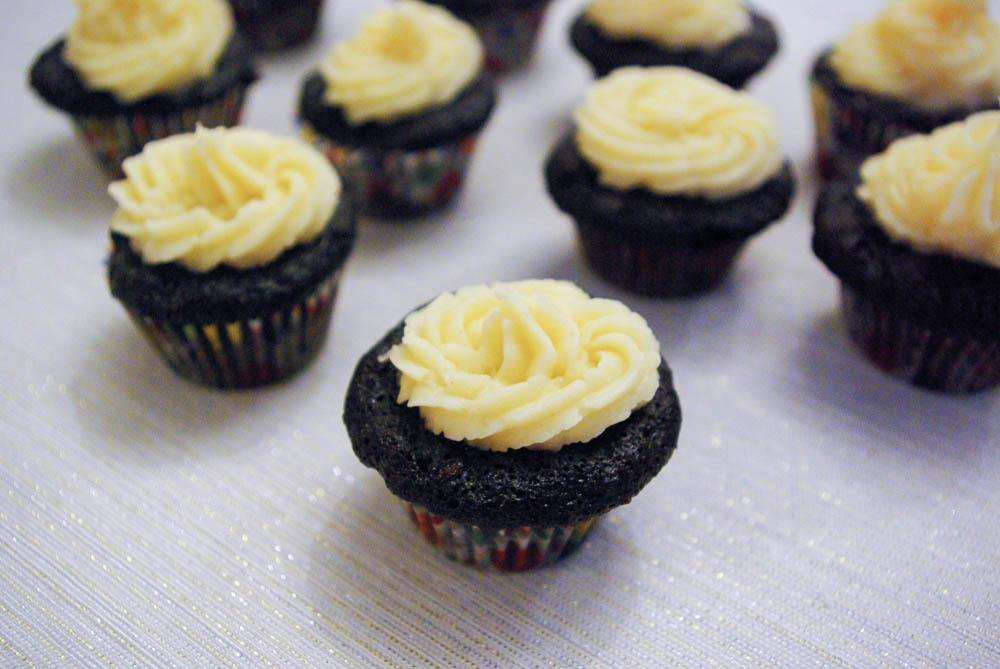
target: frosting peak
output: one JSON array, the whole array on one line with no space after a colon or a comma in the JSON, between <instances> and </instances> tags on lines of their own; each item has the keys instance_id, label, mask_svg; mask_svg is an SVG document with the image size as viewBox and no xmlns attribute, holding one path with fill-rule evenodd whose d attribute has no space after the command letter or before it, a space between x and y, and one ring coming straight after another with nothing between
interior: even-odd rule
<instances>
[{"instance_id":1,"label":"frosting peak","mask_svg":"<svg viewBox=\"0 0 1000 669\"><path fill-rule=\"evenodd\" d=\"M78 14L66 37L64 57L90 89L109 91L122 102L131 103L154 94L175 90L210 75L233 33L232 13L226 0L77 0Z\"/></svg>"},{"instance_id":2,"label":"frosting peak","mask_svg":"<svg viewBox=\"0 0 1000 669\"><path fill-rule=\"evenodd\" d=\"M1000 268L1000 111L973 114L964 121L940 127L928 135L912 135L896 141L884 152L868 159L861 167L861 184L857 190L857 196L871 207L884 230L893 238L904 241L921 251L949 253Z\"/></svg>"},{"instance_id":3,"label":"frosting peak","mask_svg":"<svg viewBox=\"0 0 1000 669\"><path fill-rule=\"evenodd\" d=\"M342 188L338 177L322 154L300 141L245 128L205 129L199 126L195 133L176 135L147 144L139 155L126 159L123 168L126 178L111 184L108 190L119 206L112 221L112 230L128 236L133 247L149 263L177 262L194 271L206 272L223 263L241 269L266 264L292 246L318 236L333 215Z\"/></svg>"},{"instance_id":4,"label":"frosting peak","mask_svg":"<svg viewBox=\"0 0 1000 669\"><path fill-rule=\"evenodd\" d=\"M586 17L604 32L619 39L644 39L655 42L667 48L704 48L722 45L748 30L751 24L750 14L746 8L736 0L592 0L585 9Z\"/></svg>"},{"instance_id":5,"label":"frosting peak","mask_svg":"<svg viewBox=\"0 0 1000 669\"><path fill-rule=\"evenodd\" d=\"M403 0L377 10L367 18L357 35L336 45L318 67L327 85L323 100L328 104L342 107L348 120L356 125L370 120L387 121L432 106L450 103L482 68L483 48L473 29L441 8L410 0Z\"/></svg>"},{"instance_id":6,"label":"frosting peak","mask_svg":"<svg viewBox=\"0 0 1000 669\"><path fill-rule=\"evenodd\" d=\"M777 172L782 163L776 124L770 111L759 102L704 75L679 67L629 67L618 69L592 85L583 103L574 113L577 148L597 171L601 184L620 189L642 187L659 194L723 199L753 190Z\"/></svg>"},{"instance_id":7,"label":"frosting peak","mask_svg":"<svg viewBox=\"0 0 1000 669\"><path fill-rule=\"evenodd\" d=\"M989 17L986 0L890 0L879 15L871 22L854 26L835 47L830 57L832 65L844 83L853 87L906 100L917 106L938 111L952 107L977 107L996 98L1000 90L1000 26Z\"/></svg>"},{"instance_id":8,"label":"frosting peak","mask_svg":"<svg viewBox=\"0 0 1000 669\"><path fill-rule=\"evenodd\" d=\"M399 402L418 407L428 429L449 439L467 441L483 449L503 451L525 447L555 451L565 444L589 441L651 399L659 386L659 346L643 318L617 301L592 298L569 282L548 279L466 287L443 295L406 318L402 342L390 350L388 358L400 371Z\"/></svg>"}]
</instances>

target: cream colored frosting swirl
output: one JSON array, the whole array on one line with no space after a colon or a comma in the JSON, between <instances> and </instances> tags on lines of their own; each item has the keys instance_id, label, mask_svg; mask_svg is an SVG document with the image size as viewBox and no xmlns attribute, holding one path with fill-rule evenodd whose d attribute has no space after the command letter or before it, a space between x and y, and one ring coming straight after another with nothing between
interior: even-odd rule
<instances>
[{"instance_id":1,"label":"cream colored frosting swirl","mask_svg":"<svg viewBox=\"0 0 1000 669\"><path fill-rule=\"evenodd\" d=\"M449 439L467 441L481 448L500 451L519 448L557 450L565 444L589 441L649 401L658 389L659 345L642 317L614 300L594 299L568 281L530 280L518 282L471 286L443 295L406 318L403 339L387 356L400 371L399 402L418 407L428 429Z\"/></svg>"},{"instance_id":2,"label":"cream colored frosting swirl","mask_svg":"<svg viewBox=\"0 0 1000 669\"><path fill-rule=\"evenodd\" d=\"M360 31L349 40L336 44L318 68L327 85L323 100L328 104L342 107L348 120L355 125L372 120L387 121L433 106L450 103L462 89L471 82L483 65L483 46L470 26L454 17L443 8L409 0L404 0L375 11L363 24Z\"/></svg>"},{"instance_id":3,"label":"cream colored frosting swirl","mask_svg":"<svg viewBox=\"0 0 1000 669\"><path fill-rule=\"evenodd\" d=\"M111 229L129 237L132 247L150 264L177 261L193 271L205 272L221 264L243 269L268 263L293 245L315 238L331 219L341 192L340 180L324 156L304 142L246 128L199 129L192 133L176 135L146 144L141 154L124 160L125 179L112 183L108 190L118 205Z\"/></svg>"},{"instance_id":4,"label":"cream colored frosting swirl","mask_svg":"<svg viewBox=\"0 0 1000 669\"><path fill-rule=\"evenodd\" d=\"M831 64L845 84L855 88L906 100L917 106L937 110L958 106L977 107L1000 95L1000 26L988 16L986 0L891 0L873 21L854 26L834 48L830 58Z\"/></svg>"},{"instance_id":5,"label":"cream colored frosting swirl","mask_svg":"<svg viewBox=\"0 0 1000 669\"><path fill-rule=\"evenodd\" d=\"M722 199L753 190L777 172L782 163L775 118L763 104L704 75L679 67L628 67L616 70L591 86L582 105L575 111L576 143L580 152L597 171L600 183L619 189L640 187L662 195L700 196L712 199Z\"/></svg>"},{"instance_id":6,"label":"cream colored frosting swirl","mask_svg":"<svg viewBox=\"0 0 1000 669\"><path fill-rule=\"evenodd\" d=\"M872 208L879 223L890 236L927 252L944 252L1000 267L1000 112L990 111L972 115L964 121L938 128L929 135L912 135L893 142L886 151L866 160L861 167L861 184L857 190L858 197Z\"/></svg>"},{"instance_id":7,"label":"cream colored frosting swirl","mask_svg":"<svg viewBox=\"0 0 1000 669\"><path fill-rule=\"evenodd\" d=\"M736 0L592 0L585 8L585 16L602 31L615 38L648 40L668 48L713 47L726 43L749 29L751 22L749 11Z\"/></svg>"},{"instance_id":8,"label":"cream colored frosting swirl","mask_svg":"<svg viewBox=\"0 0 1000 669\"><path fill-rule=\"evenodd\" d=\"M233 17L226 0L77 0L78 14L66 37L64 57L90 89L109 91L122 102L131 103L154 94L175 90L210 75L233 33Z\"/></svg>"}]
</instances>

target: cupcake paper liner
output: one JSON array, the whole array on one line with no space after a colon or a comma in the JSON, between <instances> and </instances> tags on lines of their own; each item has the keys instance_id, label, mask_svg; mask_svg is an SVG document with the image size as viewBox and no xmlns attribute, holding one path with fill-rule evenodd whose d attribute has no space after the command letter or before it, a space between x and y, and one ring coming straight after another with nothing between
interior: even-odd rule
<instances>
[{"instance_id":1,"label":"cupcake paper liner","mask_svg":"<svg viewBox=\"0 0 1000 669\"><path fill-rule=\"evenodd\" d=\"M456 522L431 513L426 508L403 500L403 505L409 516L428 542L438 548L446 557L480 569L492 567L500 571L523 571L551 564L572 551L582 542L598 517L593 517L568 525L548 527L485 528L475 525Z\"/></svg>"},{"instance_id":2,"label":"cupcake paper liner","mask_svg":"<svg viewBox=\"0 0 1000 669\"><path fill-rule=\"evenodd\" d=\"M486 69L495 74L501 74L521 69L529 62L533 53L540 27L548 4L548 0L522 9L502 9L487 13L472 13L461 18L471 24L478 34L484 46Z\"/></svg>"},{"instance_id":3,"label":"cupcake paper liner","mask_svg":"<svg viewBox=\"0 0 1000 669\"><path fill-rule=\"evenodd\" d=\"M208 323L177 322L150 317L129 309L132 320L177 373L196 382L221 388L241 388L258 386L278 381L300 369L316 355L325 339L332 313L340 274L338 270L302 301L284 309L252 318L230 322Z\"/></svg>"},{"instance_id":4,"label":"cupcake paper liner","mask_svg":"<svg viewBox=\"0 0 1000 669\"><path fill-rule=\"evenodd\" d=\"M746 240L741 238L708 245L697 245L684 240L634 240L597 225L577 221L578 231L586 259L593 270L604 279L618 286L639 294L654 296L679 296L705 291L717 285L727 274Z\"/></svg>"},{"instance_id":5,"label":"cupcake paper liner","mask_svg":"<svg viewBox=\"0 0 1000 669\"><path fill-rule=\"evenodd\" d=\"M478 136L473 134L451 143L426 149L411 151L373 147L350 147L337 144L319 134L308 124L303 124L302 131L303 138L324 153L348 184L362 213L377 218L403 218L418 215L442 207L452 199L460 187Z\"/></svg>"},{"instance_id":6,"label":"cupcake paper liner","mask_svg":"<svg viewBox=\"0 0 1000 669\"><path fill-rule=\"evenodd\" d=\"M915 322L889 305L873 301L842 285L841 300L850 338L875 365L887 373L921 387L946 392L973 392L1000 384L1000 339L986 340L959 333L937 331Z\"/></svg>"},{"instance_id":7,"label":"cupcake paper liner","mask_svg":"<svg viewBox=\"0 0 1000 669\"><path fill-rule=\"evenodd\" d=\"M251 42L256 48L268 51L273 51L291 47L306 41L313 35L317 26L323 0L229 0L239 29Z\"/></svg>"},{"instance_id":8,"label":"cupcake paper liner","mask_svg":"<svg viewBox=\"0 0 1000 669\"><path fill-rule=\"evenodd\" d=\"M232 126L238 123L247 86L241 83L213 101L201 106L184 108L168 113L125 113L114 116L93 116L77 115L73 117L77 132L106 173L113 178L123 177L122 163L125 158L140 153L145 143L172 135L193 131L198 123L208 127Z\"/></svg>"}]
</instances>

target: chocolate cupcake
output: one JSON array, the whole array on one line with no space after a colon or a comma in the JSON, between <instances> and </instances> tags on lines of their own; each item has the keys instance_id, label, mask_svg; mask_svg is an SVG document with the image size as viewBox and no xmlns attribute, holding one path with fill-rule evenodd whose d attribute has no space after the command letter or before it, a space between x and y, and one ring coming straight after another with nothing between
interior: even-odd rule
<instances>
[{"instance_id":1,"label":"chocolate cupcake","mask_svg":"<svg viewBox=\"0 0 1000 669\"><path fill-rule=\"evenodd\" d=\"M119 206L112 223L112 249L108 272L111 291L168 364L181 375L198 382L224 388L256 386L277 381L300 369L318 353L327 332L341 270L354 241L354 213L349 196L341 192L340 180L323 156L302 142L248 129L199 129L195 132L152 142L139 155L125 161L126 180L113 183L109 190Z\"/></svg>"},{"instance_id":2,"label":"chocolate cupcake","mask_svg":"<svg viewBox=\"0 0 1000 669\"><path fill-rule=\"evenodd\" d=\"M243 40L234 33L231 12L224 0L170 0L166 2L139 0L135 2L79 2L80 14L64 38L59 39L38 57L30 69L30 85L48 103L70 115L78 133L103 169L111 176L121 176L121 161L139 152L146 142L173 134L193 131L197 123L208 127L238 124L246 89L256 78L249 49Z\"/></svg>"},{"instance_id":3,"label":"chocolate cupcake","mask_svg":"<svg viewBox=\"0 0 1000 669\"><path fill-rule=\"evenodd\" d=\"M572 46L590 63L597 77L603 77L615 69L626 66L681 66L703 73L734 88L742 88L748 80L763 69L778 50L779 42L776 30L768 18L734 0L661 0L657 2L636 2L632 0L591 0L569 28Z\"/></svg>"},{"instance_id":4,"label":"chocolate cupcake","mask_svg":"<svg viewBox=\"0 0 1000 669\"><path fill-rule=\"evenodd\" d=\"M866 157L886 149L893 140L915 133L928 133L936 127L958 121L975 112L998 107L997 97L1000 92L1000 27L988 15L986 0L891 0L873 21L854 26L840 42L820 54L811 69L810 90L816 134L816 149L819 172L825 178L851 178Z\"/></svg>"},{"instance_id":5,"label":"chocolate cupcake","mask_svg":"<svg viewBox=\"0 0 1000 669\"><path fill-rule=\"evenodd\" d=\"M481 567L520 570L551 563L579 544L600 515L631 500L666 463L676 446L681 416L670 373L644 320L617 301L592 299L568 282L526 281L465 288L439 297L398 324L360 360L348 389L343 417L355 451L362 462L378 471L427 539L453 559Z\"/></svg>"},{"instance_id":6,"label":"chocolate cupcake","mask_svg":"<svg viewBox=\"0 0 1000 669\"><path fill-rule=\"evenodd\" d=\"M603 278L632 292L657 296L684 295L707 290L723 279L746 240L785 214L795 187L789 164L780 157L775 123L769 111L751 98L701 74L682 68L622 68L595 83L574 116L576 128L555 146L544 166L548 191L557 205L574 219L588 264Z\"/></svg>"},{"instance_id":7,"label":"chocolate cupcake","mask_svg":"<svg viewBox=\"0 0 1000 669\"><path fill-rule=\"evenodd\" d=\"M232 7L236 23L240 32L248 39L255 48L267 51L274 51L289 48L303 43L313 36L319 20L323 4L323 0L228 0Z\"/></svg>"},{"instance_id":8,"label":"chocolate cupcake","mask_svg":"<svg viewBox=\"0 0 1000 669\"><path fill-rule=\"evenodd\" d=\"M406 218L442 207L457 193L480 131L487 121L496 102L495 82L483 69L483 48L472 29L442 9L410 0L404 0L372 13L354 38L336 45L329 55L303 83L298 112L304 138L319 148L341 172L356 198L361 212L379 218Z\"/></svg>"},{"instance_id":9,"label":"chocolate cupcake","mask_svg":"<svg viewBox=\"0 0 1000 669\"><path fill-rule=\"evenodd\" d=\"M850 338L874 364L891 374L921 387L950 392L969 392L1000 384L1000 232L997 228L1000 171L996 157L1000 151L1000 111L975 114L964 121L939 128L928 135L913 135L893 143L886 152L867 159L854 180L835 179L824 186L815 208L814 252L841 281L842 304Z\"/></svg>"},{"instance_id":10,"label":"chocolate cupcake","mask_svg":"<svg viewBox=\"0 0 1000 669\"><path fill-rule=\"evenodd\" d=\"M488 71L498 75L522 69L530 62L542 22L550 0L429 0L429 2L443 6L459 18L473 26L483 43L485 50L485 64Z\"/></svg>"}]
</instances>

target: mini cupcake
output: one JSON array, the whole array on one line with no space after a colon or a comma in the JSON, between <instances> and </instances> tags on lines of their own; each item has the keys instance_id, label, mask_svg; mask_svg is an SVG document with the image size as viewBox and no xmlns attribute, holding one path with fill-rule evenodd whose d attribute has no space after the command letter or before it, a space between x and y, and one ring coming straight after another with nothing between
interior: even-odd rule
<instances>
[{"instance_id":1,"label":"mini cupcake","mask_svg":"<svg viewBox=\"0 0 1000 669\"><path fill-rule=\"evenodd\" d=\"M913 135L896 141L884 152L864 161L859 180L834 180L825 185L816 206L813 245L815 253L841 281L843 309L852 341L881 369L921 387L950 392L974 391L1000 384L1000 136L1000 111L988 111L940 128L927 135Z\"/></svg>"},{"instance_id":2,"label":"mini cupcake","mask_svg":"<svg viewBox=\"0 0 1000 669\"><path fill-rule=\"evenodd\" d=\"M997 97L1000 92L1000 27L988 15L986 0L890 0L874 21L854 26L843 39L818 57L811 72L810 86L816 131L818 167L823 178L851 177L866 157L884 150L894 139L914 133L926 133L939 126L960 120L974 112L997 107Z\"/></svg>"},{"instance_id":3,"label":"mini cupcake","mask_svg":"<svg viewBox=\"0 0 1000 669\"><path fill-rule=\"evenodd\" d=\"M522 69L530 62L544 16L550 0L428 0L446 8L459 18L472 25L482 40L485 50L485 62L487 70L498 75Z\"/></svg>"},{"instance_id":4,"label":"mini cupcake","mask_svg":"<svg viewBox=\"0 0 1000 669\"><path fill-rule=\"evenodd\" d=\"M681 66L701 72L735 88L742 88L750 78L763 69L778 49L778 36L770 20L735 0L591 0L570 27L571 44L590 64L599 78L617 68L630 65L647 66Z\"/></svg>"},{"instance_id":5,"label":"mini cupcake","mask_svg":"<svg viewBox=\"0 0 1000 669\"><path fill-rule=\"evenodd\" d=\"M109 189L118 206L111 225L113 247L109 263L110 292L123 304L136 324L174 370L193 381L224 388L257 386L279 380L301 368L316 354L325 338L341 271L354 240L354 215L349 197L342 194L339 178L324 157L305 143L249 129L199 129L147 144L141 154L124 161L125 180L112 183Z\"/></svg>"},{"instance_id":6,"label":"mini cupcake","mask_svg":"<svg viewBox=\"0 0 1000 669\"><path fill-rule=\"evenodd\" d=\"M30 84L46 102L70 115L80 136L102 166L111 176L120 176L122 159L139 152L147 142L173 134L193 131L196 124L231 126L238 122L246 90L256 77L246 43L234 34L231 11L224 0L77 0L79 13L69 32L40 55L30 70Z\"/></svg>"},{"instance_id":7,"label":"mini cupcake","mask_svg":"<svg viewBox=\"0 0 1000 669\"><path fill-rule=\"evenodd\" d=\"M307 41L315 32L323 5L322 0L229 0L239 30L256 48L267 51L274 51L295 46Z\"/></svg>"},{"instance_id":8,"label":"mini cupcake","mask_svg":"<svg viewBox=\"0 0 1000 669\"><path fill-rule=\"evenodd\" d=\"M495 82L483 70L483 48L473 29L443 9L410 0L403 0L372 13L354 37L335 46L316 71L308 76L302 88L299 112L304 137L326 154L351 187L362 213L381 218L400 218L417 215L444 206L457 192L480 131L487 121L496 102Z\"/></svg>"},{"instance_id":9,"label":"mini cupcake","mask_svg":"<svg viewBox=\"0 0 1000 669\"><path fill-rule=\"evenodd\" d=\"M668 460L675 448L680 426L680 409L669 370L644 319L616 301L591 298L569 282L539 280L468 287L443 295L407 317L361 358L348 388L344 418L355 452L363 463L377 470L430 543L452 558L475 566L517 571L551 563L579 544L601 514L632 499Z\"/></svg>"},{"instance_id":10,"label":"mini cupcake","mask_svg":"<svg viewBox=\"0 0 1000 669\"><path fill-rule=\"evenodd\" d=\"M557 144L544 165L548 190L558 207L575 219L586 259L595 272L616 285L641 294L663 296L695 293L713 287L725 276L748 238L785 214L795 187L789 164L781 158L775 119L762 104L702 74L678 67L622 68L593 84L574 114L575 128Z\"/></svg>"}]
</instances>

